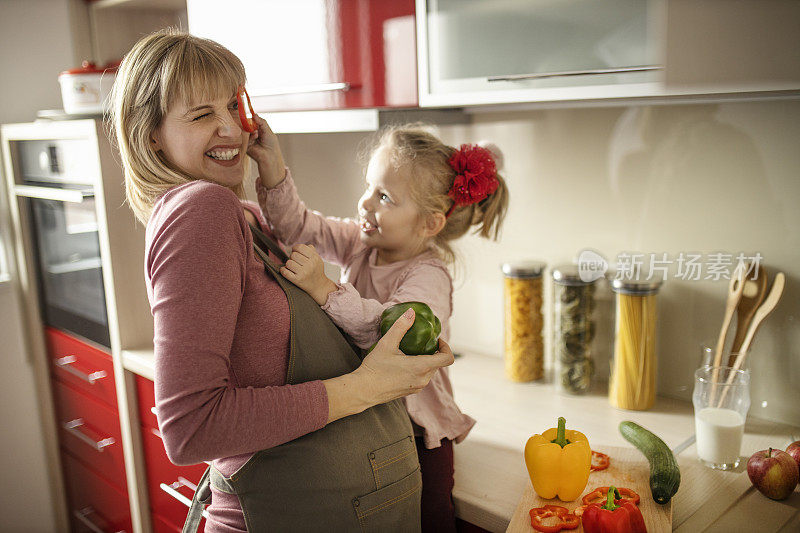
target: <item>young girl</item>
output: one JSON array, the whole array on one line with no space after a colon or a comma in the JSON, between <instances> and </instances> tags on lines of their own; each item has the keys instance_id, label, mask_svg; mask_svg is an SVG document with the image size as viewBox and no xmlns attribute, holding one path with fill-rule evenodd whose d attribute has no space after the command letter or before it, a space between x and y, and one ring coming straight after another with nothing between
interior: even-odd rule
<instances>
[{"instance_id":1,"label":"young girl","mask_svg":"<svg viewBox=\"0 0 800 533\"><path fill-rule=\"evenodd\" d=\"M389 128L382 136L370 159L366 174L366 190L358 203L358 220L329 218L306 208L298 196L289 171L283 176L261 176L257 187L259 202L277 239L293 246L293 252L280 273L308 293L358 346L366 349L378 340L380 315L385 309L400 302L417 301L427 303L442 322L441 338L448 339L453 287L448 267L455 258L449 242L465 234L474 225L479 235L496 239L507 207L508 195L504 181L497 173L495 157L488 149L467 144L454 149L417 125ZM453 486L453 442L463 440L476 421L461 412L456 404L447 372L442 368L423 390L404 399L414 426L423 482L422 503L423 531L455 531L455 516L451 494ZM338 284L325 277L322 260L341 266L342 274Z\"/></svg>"}]
</instances>

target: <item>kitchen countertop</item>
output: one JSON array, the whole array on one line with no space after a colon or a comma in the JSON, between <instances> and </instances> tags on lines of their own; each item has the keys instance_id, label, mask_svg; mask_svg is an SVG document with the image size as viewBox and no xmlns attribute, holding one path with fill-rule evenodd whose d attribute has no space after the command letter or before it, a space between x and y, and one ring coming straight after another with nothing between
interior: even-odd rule
<instances>
[{"instance_id":1,"label":"kitchen countertop","mask_svg":"<svg viewBox=\"0 0 800 533\"><path fill-rule=\"evenodd\" d=\"M800 489L796 489L789 499L779 502L768 499L753 488L745 471L746 460L753 452L770 447L784 449L789 443L800 439L800 428L748 417L741 451L743 459L737 471L722 472L702 467L697 460L694 442L693 408L690 402L659 397L652 409L645 411L625 411L610 406L605 395L605 384L599 382L587 395L575 396L560 393L550 382L515 383L505 379L502 358L469 353L458 357L450 372L458 406L478 421L466 440L454 447L455 467L455 485L453 493L457 514L461 519L493 532L504 532L529 481L522 453L526 441L533 434L553 426L558 416L565 416L569 426L585 433L593 447L601 449L603 445L632 446L618 433L618 423L624 420L632 420L659 435L676 454L682 473L681 487L673 500L673 530L681 533L753 531L752 518L758 516L758 531L786 533L800 531ZM153 380L153 349L123 351L123 361L126 369Z\"/></svg>"}]
</instances>

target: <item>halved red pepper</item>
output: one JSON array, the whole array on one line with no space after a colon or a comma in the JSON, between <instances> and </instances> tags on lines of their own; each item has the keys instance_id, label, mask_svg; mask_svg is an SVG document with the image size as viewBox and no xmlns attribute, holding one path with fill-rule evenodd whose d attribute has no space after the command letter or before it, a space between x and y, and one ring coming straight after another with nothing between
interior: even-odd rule
<instances>
[{"instance_id":1,"label":"halved red pepper","mask_svg":"<svg viewBox=\"0 0 800 533\"><path fill-rule=\"evenodd\" d=\"M237 95L238 111L243 130L249 133L257 131L258 127L254 115L249 97L244 85L240 85L237 90Z\"/></svg>"},{"instance_id":2,"label":"halved red pepper","mask_svg":"<svg viewBox=\"0 0 800 533\"><path fill-rule=\"evenodd\" d=\"M637 506L630 501L622 501L620 505L615 504L615 497L621 497L617 487L611 486L608 491L606 504L592 503L583 512L581 519L585 533L646 533L646 526L641 512Z\"/></svg>"},{"instance_id":3,"label":"halved red pepper","mask_svg":"<svg viewBox=\"0 0 800 533\"><path fill-rule=\"evenodd\" d=\"M619 505L620 502L629 501L635 505L638 505L640 501L640 496L634 491L630 489L622 487L617 488L604 486L605 487L599 487L582 497L582 501L584 505L588 505L596 503L601 505L607 501L607 496L611 488L615 488L617 499L615 499L615 503Z\"/></svg>"},{"instance_id":4,"label":"halved red pepper","mask_svg":"<svg viewBox=\"0 0 800 533\"><path fill-rule=\"evenodd\" d=\"M591 464L590 471L600 471L608 468L610 464L610 457L606 454L592 450L591 455Z\"/></svg>"},{"instance_id":5,"label":"halved red pepper","mask_svg":"<svg viewBox=\"0 0 800 533\"><path fill-rule=\"evenodd\" d=\"M581 523L580 519L567 509L565 507L553 505L548 505L538 508L534 508L529 511L531 522L531 526L536 530L545 533L557 533L563 530L577 529ZM549 518L555 518L558 522L547 525L543 522Z\"/></svg>"}]
</instances>

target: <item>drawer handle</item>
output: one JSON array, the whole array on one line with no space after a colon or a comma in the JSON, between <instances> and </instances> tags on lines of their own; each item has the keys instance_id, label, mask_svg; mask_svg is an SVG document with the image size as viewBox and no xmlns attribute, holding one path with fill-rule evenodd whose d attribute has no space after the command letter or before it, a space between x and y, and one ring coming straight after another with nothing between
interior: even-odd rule
<instances>
[{"instance_id":1,"label":"drawer handle","mask_svg":"<svg viewBox=\"0 0 800 533\"><path fill-rule=\"evenodd\" d=\"M96 441L79 430L79 428L85 425L83 418L78 418L64 423L63 426L66 430L99 452L103 451L105 447L112 445L117 441L113 437L109 437Z\"/></svg>"},{"instance_id":2,"label":"drawer handle","mask_svg":"<svg viewBox=\"0 0 800 533\"><path fill-rule=\"evenodd\" d=\"M150 412L155 416L157 416L157 411L155 406L154 406L150 408Z\"/></svg>"},{"instance_id":3,"label":"drawer handle","mask_svg":"<svg viewBox=\"0 0 800 533\"><path fill-rule=\"evenodd\" d=\"M85 526L94 533L106 533L105 531L96 525L93 521L89 519L89 515L93 514L96 512L90 505L79 510L73 510L74 517L78 520ZM114 533L126 533L125 530L119 530Z\"/></svg>"},{"instance_id":4,"label":"drawer handle","mask_svg":"<svg viewBox=\"0 0 800 533\"><path fill-rule=\"evenodd\" d=\"M107 373L103 370L96 371L89 374L83 373L71 366L73 363L77 362L77 357L73 355L68 355L55 360L56 366L68 372L93 385L94 385L97 380L107 377Z\"/></svg>"},{"instance_id":5,"label":"drawer handle","mask_svg":"<svg viewBox=\"0 0 800 533\"><path fill-rule=\"evenodd\" d=\"M613 68L580 70L543 73L537 73L495 76L491 76L487 78L487 82L508 81L519 81L523 80L573 76L588 75L598 75L661 70L663 67L656 65L643 65L641 66L634 66Z\"/></svg>"},{"instance_id":6,"label":"drawer handle","mask_svg":"<svg viewBox=\"0 0 800 533\"><path fill-rule=\"evenodd\" d=\"M184 487L191 489L195 493L197 489L197 485L184 478L180 475L177 481L171 484L160 483L160 488L169 495L187 507L191 507L192 500L180 493L177 489ZM207 512L203 509L203 517L208 518Z\"/></svg>"}]
</instances>

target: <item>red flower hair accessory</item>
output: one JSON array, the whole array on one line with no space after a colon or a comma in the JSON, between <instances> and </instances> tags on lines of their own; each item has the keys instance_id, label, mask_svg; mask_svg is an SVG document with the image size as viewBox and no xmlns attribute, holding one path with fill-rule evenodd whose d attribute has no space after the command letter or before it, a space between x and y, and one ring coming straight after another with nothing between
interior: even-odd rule
<instances>
[{"instance_id":1,"label":"red flower hair accessory","mask_svg":"<svg viewBox=\"0 0 800 533\"><path fill-rule=\"evenodd\" d=\"M451 156L448 162L456 173L456 177L448 195L455 202L448 211L446 217L450 216L455 208L476 203L481 201L496 191L499 184L497 177L497 169L495 160L491 151L480 146L468 144L462 144L458 150Z\"/></svg>"}]
</instances>

